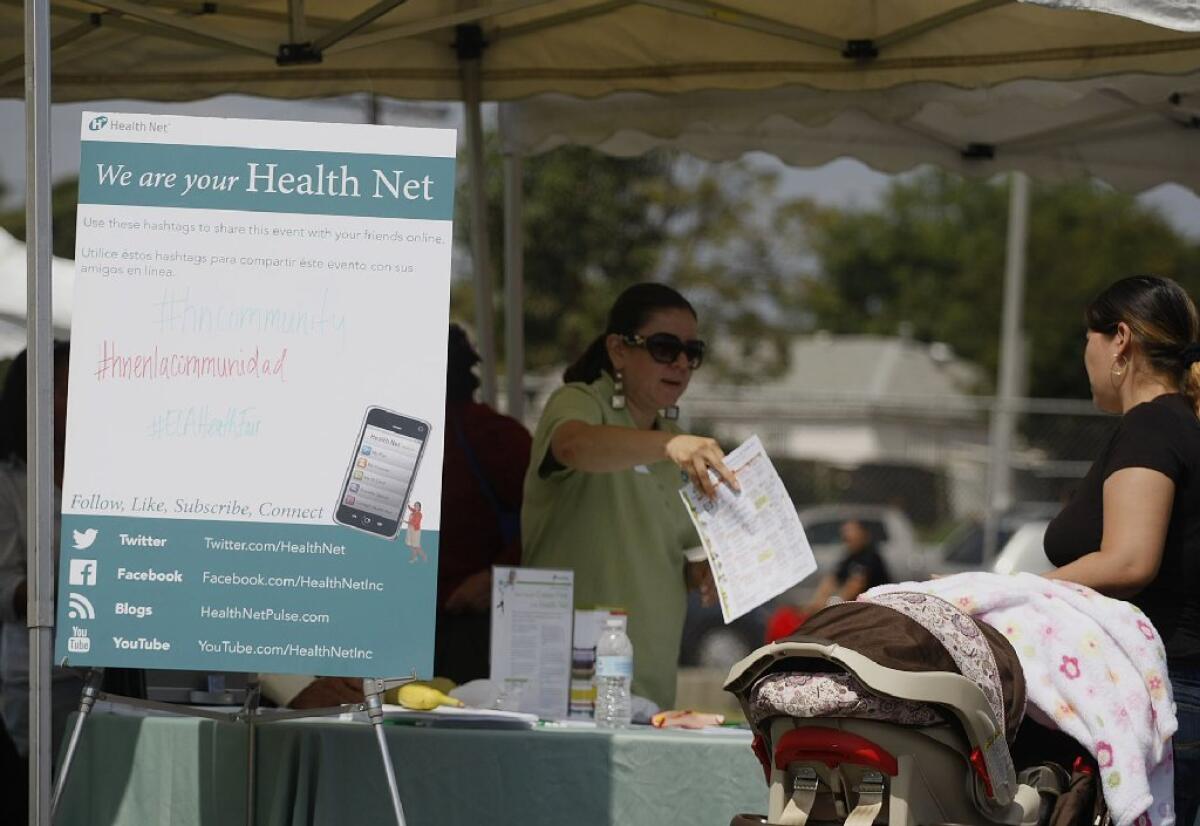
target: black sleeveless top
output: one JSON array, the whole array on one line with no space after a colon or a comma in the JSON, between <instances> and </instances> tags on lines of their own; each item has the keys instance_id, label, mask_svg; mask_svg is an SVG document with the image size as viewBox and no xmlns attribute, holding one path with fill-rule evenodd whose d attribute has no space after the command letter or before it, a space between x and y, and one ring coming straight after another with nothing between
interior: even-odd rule
<instances>
[{"instance_id":1,"label":"black sleeveless top","mask_svg":"<svg viewBox=\"0 0 1200 826\"><path fill-rule=\"evenodd\" d=\"M1200 421L1188 400L1179 394L1166 394L1130 409L1122 418L1120 425L1082 482L1077 494L1052 521L1045 532L1044 547L1049 561L1060 567L1100 548L1103 525L1103 484L1112 473L1125 468L1136 467L1152 469L1169 477L1175 483L1175 494L1160 568L1154 581L1130 600L1149 617L1164 641L1170 667L1200 668Z\"/></svg>"}]
</instances>

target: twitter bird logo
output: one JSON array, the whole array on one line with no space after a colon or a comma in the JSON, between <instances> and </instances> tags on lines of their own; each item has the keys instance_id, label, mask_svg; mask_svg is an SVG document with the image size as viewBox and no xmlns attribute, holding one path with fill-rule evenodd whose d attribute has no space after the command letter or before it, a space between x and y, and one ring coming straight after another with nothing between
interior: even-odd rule
<instances>
[{"instance_id":1,"label":"twitter bird logo","mask_svg":"<svg viewBox=\"0 0 1200 826\"><path fill-rule=\"evenodd\" d=\"M94 542L98 534L97 528L90 528L85 531L73 530L74 548L80 550L84 550L90 548Z\"/></svg>"}]
</instances>

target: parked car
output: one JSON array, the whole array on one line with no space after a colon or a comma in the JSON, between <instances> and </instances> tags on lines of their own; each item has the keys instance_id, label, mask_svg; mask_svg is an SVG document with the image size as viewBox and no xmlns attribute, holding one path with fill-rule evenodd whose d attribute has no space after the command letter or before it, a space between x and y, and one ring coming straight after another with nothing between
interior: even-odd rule
<instances>
[{"instance_id":1,"label":"parked car","mask_svg":"<svg viewBox=\"0 0 1200 826\"><path fill-rule=\"evenodd\" d=\"M699 597L695 592L690 592L688 600L687 613L682 637L679 664L683 666L697 666L716 669L727 669L763 644L765 639L765 625L770 609L766 606L762 606L726 625L719 605L706 607L700 606Z\"/></svg>"},{"instance_id":2,"label":"parked car","mask_svg":"<svg viewBox=\"0 0 1200 826\"><path fill-rule=\"evenodd\" d=\"M995 573L1008 574L1023 572L1041 574L1053 569L1053 565L1046 556L1043 543L1044 535L1049 522L1045 520L1035 520L1026 523L1016 530L998 554L992 569Z\"/></svg>"},{"instance_id":3,"label":"parked car","mask_svg":"<svg viewBox=\"0 0 1200 826\"><path fill-rule=\"evenodd\" d=\"M951 533L941 545L940 552L930 555L927 560L927 574L946 575L984 569L984 536L985 526L983 520L971 520L961 525ZM1042 524L1043 530L1050 518L1058 512L1060 506L1055 503L1035 503L1017 505L1000 515L997 525L997 549L1003 549L1014 535L1024 526L1035 523Z\"/></svg>"}]
</instances>

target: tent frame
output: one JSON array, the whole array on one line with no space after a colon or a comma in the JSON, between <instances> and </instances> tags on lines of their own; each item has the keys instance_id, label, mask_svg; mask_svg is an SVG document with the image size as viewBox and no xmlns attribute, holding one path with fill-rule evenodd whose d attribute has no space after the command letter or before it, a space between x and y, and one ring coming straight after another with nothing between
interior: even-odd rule
<instances>
[{"instance_id":1,"label":"tent frame","mask_svg":"<svg viewBox=\"0 0 1200 826\"><path fill-rule=\"evenodd\" d=\"M30 765L31 823L50 825L49 680L53 623L53 380L50 289L50 115L52 54L109 27L274 58L279 66L320 63L322 56L405 39L422 39L453 31L459 59L458 76L467 107L469 155L472 178L472 239L478 334L485 401L496 402L496 359L492 317L494 312L482 175L483 155L480 103L484 96L481 61L488 43L525 37L634 5L650 7L736 29L751 30L824 48L857 67L876 61L888 47L1018 0L970 0L955 8L906 25L871 40L847 40L751 14L708 0L597 0L585 6L508 27L492 27L484 39L481 24L491 17L552 4L554 0L487 0L472 8L363 31L405 1L380 0L349 21L323 21L307 14L303 0L288 0L286 14L223 6L213 0L161 0L142 4L123 0L89 0L96 11L66 5L59 0L0 0L8 6L23 2L25 38L23 62L0 62L0 86L12 83L18 71L24 69L27 139L28 339L29 605L32 750ZM520 158L505 160L506 204L518 215L506 216L505 239L508 361L509 411L519 412L523 403L521 376L519 244ZM1116 55L1127 57L1186 51L1197 47L1194 35L1137 44L1101 44L1012 55L985 55L958 63L965 66L1007 59L1069 61ZM218 14L279 21L286 32L287 42L270 43L212 30L202 18ZM633 67L618 70L624 80L660 77L664 70L684 77L699 70L693 66ZM76 24L51 39L51 16L76 20ZM944 57L932 56L911 60L914 69L943 66ZM230 86L258 77L256 72L235 72L224 78ZM325 30L310 40L309 28ZM319 80L320 69L305 75Z\"/></svg>"},{"instance_id":2,"label":"tent frame","mask_svg":"<svg viewBox=\"0 0 1200 826\"><path fill-rule=\"evenodd\" d=\"M27 546L28 594L27 617L30 657L29 678L30 690L29 707L30 733L29 802L30 824L51 825L51 694L52 636L54 624L54 548L53 365L51 288L50 41L49 0L25 0L25 84L27 167L27 331L28 353L27 392L27 481L28 487Z\"/></svg>"}]
</instances>

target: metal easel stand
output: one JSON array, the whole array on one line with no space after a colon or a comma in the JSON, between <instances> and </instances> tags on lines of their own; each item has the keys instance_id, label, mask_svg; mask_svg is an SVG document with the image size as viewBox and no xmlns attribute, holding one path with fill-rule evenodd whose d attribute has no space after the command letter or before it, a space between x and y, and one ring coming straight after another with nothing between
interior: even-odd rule
<instances>
[{"instance_id":1,"label":"metal easel stand","mask_svg":"<svg viewBox=\"0 0 1200 826\"><path fill-rule=\"evenodd\" d=\"M51 809L52 818L57 812L61 796L67 782L85 721L98 701L106 701L134 707L146 708L183 716L199 717L224 722L240 722L246 725L247 745L246 826L254 826L256 818L256 751L257 725L294 719L339 715L344 713L365 712L374 731L387 781L397 826L406 826L396 775L383 730L383 697L386 690L411 682L414 678L393 679L363 678L365 702L315 709L293 710L263 709L259 707L260 689L256 680L248 685L246 699L239 711L226 713L150 700L106 694L100 690L104 668L89 670L82 693L78 715L73 727L53 793Z\"/></svg>"}]
</instances>

